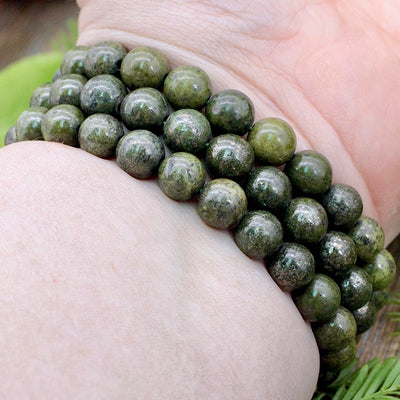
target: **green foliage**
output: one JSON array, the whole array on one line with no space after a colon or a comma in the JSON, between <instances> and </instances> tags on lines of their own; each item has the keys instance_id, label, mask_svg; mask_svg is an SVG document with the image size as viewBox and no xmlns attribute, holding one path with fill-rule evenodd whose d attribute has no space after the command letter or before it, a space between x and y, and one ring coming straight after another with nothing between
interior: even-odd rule
<instances>
[{"instance_id":1,"label":"green foliage","mask_svg":"<svg viewBox=\"0 0 400 400\"><path fill-rule=\"evenodd\" d=\"M400 293L396 292L392 292L388 300L388 303L391 304L398 306L398 310L391 312L387 313L387 316L390 317L391 321L394 322L399 323L400 321ZM400 334L400 328L391 334L391 336L399 336Z\"/></svg>"}]
</instances>

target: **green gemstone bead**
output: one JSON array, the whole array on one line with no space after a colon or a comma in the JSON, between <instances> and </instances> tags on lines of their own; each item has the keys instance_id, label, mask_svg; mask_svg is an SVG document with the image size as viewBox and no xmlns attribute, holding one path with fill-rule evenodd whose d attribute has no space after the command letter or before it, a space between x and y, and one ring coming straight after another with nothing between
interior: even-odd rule
<instances>
[{"instance_id":1,"label":"green gemstone bead","mask_svg":"<svg viewBox=\"0 0 400 400\"><path fill-rule=\"evenodd\" d=\"M136 178L143 179L148 178L156 174L159 166L165 156L165 151L164 146L160 138L150 131L144 130L136 130L127 134L121 138L117 146L116 153L116 161L119 167L132 176Z\"/></svg>"},{"instance_id":2,"label":"green gemstone bead","mask_svg":"<svg viewBox=\"0 0 400 400\"><path fill-rule=\"evenodd\" d=\"M352 313L357 325L357 334L359 335L365 332L372 327L375 321L377 312L376 307L372 301L369 301L361 307L357 309L352 311Z\"/></svg>"},{"instance_id":3,"label":"green gemstone bead","mask_svg":"<svg viewBox=\"0 0 400 400\"><path fill-rule=\"evenodd\" d=\"M350 230L348 233L355 243L357 251L357 255L362 261L369 262L383 249L385 238L384 232L381 226L373 219L363 215Z\"/></svg>"},{"instance_id":4,"label":"green gemstone bead","mask_svg":"<svg viewBox=\"0 0 400 400\"><path fill-rule=\"evenodd\" d=\"M168 147L175 151L182 151L196 154L204 149L212 136L211 127L206 117L197 110L189 109L182 109L172 113L165 122L163 129L163 134L164 140Z\"/></svg>"},{"instance_id":5,"label":"green gemstone bead","mask_svg":"<svg viewBox=\"0 0 400 400\"><path fill-rule=\"evenodd\" d=\"M68 74L62 76L53 83L50 90L50 97L49 101L51 106L62 104L70 104L75 106L80 107L80 97L83 86L86 84L87 80L84 76L76 74Z\"/></svg>"},{"instance_id":6,"label":"green gemstone bead","mask_svg":"<svg viewBox=\"0 0 400 400\"><path fill-rule=\"evenodd\" d=\"M47 108L41 107L32 107L22 112L18 118L16 124L16 137L17 141L36 140L42 140L42 133L41 128L44 116L47 111Z\"/></svg>"},{"instance_id":7,"label":"green gemstone bead","mask_svg":"<svg viewBox=\"0 0 400 400\"><path fill-rule=\"evenodd\" d=\"M341 370L331 370L323 366L320 367L320 368L318 380L317 384L317 388L321 391L323 391L330 385L339 377L340 371Z\"/></svg>"},{"instance_id":8,"label":"green gemstone bead","mask_svg":"<svg viewBox=\"0 0 400 400\"><path fill-rule=\"evenodd\" d=\"M168 104L164 95L156 89L152 88L140 88L133 91L126 96L122 102L120 111L121 117L125 125L131 130L142 129L150 130L154 133L160 133L165 119L167 118L169 110Z\"/></svg>"},{"instance_id":9,"label":"green gemstone bead","mask_svg":"<svg viewBox=\"0 0 400 400\"><path fill-rule=\"evenodd\" d=\"M387 288L391 284L395 277L396 271L396 263L393 257L390 252L383 248L364 268L368 273L370 277L374 291L381 290Z\"/></svg>"},{"instance_id":10,"label":"green gemstone bead","mask_svg":"<svg viewBox=\"0 0 400 400\"><path fill-rule=\"evenodd\" d=\"M257 211L252 211L245 215L240 222L236 230L234 237L236 243L240 250L250 257L256 259L262 259L271 255L277 251L283 240L283 229L281 224L278 219L268 211L259 210Z\"/></svg>"},{"instance_id":11,"label":"green gemstone bead","mask_svg":"<svg viewBox=\"0 0 400 400\"><path fill-rule=\"evenodd\" d=\"M205 105L211 94L211 83L207 74L201 69L197 67L189 65L181 66L169 72L164 82L164 94L172 106L176 109L188 108L197 109L201 109Z\"/></svg>"},{"instance_id":12,"label":"green gemstone bead","mask_svg":"<svg viewBox=\"0 0 400 400\"><path fill-rule=\"evenodd\" d=\"M205 161L210 174L214 177L228 178L234 180L239 180L243 178L249 173L253 166L254 162L254 154L253 150L247 141L241 137L233 134L225 134L220 136L213 138L209 144L206 151Z\"/></svg>"},{"instance_id":13,"label":"green gemstone bead","mask_svg":"<svg viewBox=\"0 0 400 400\"><path fill-rule=\"evenodd\" d=\"M122 80L130 89L134 89L142 87L151 87L156 88L160 87L169 71L169 65L165 56L157 50L153 48L142 46L134 49L127 53L122 62L120 71Z\"/></svg>"},{"instance_id":14,"label":"green gemstone bead","mask_svg":"<svg viewBox=\"0 0 400 400\"><path fill-rule=\"evenodd\" d=\"M76 46L66 52L64 56L61 64L60 71L62 75L73 74L85 75L85 70L84 63L89 47L87 46Z\"/></svg>"},{"instance_id":15,"label":"green gemstone bead","mask_svg":"<svg viewBox=\"0 0 400 400\"><path fill-rule=\"evenodd\" d=\"M111 75L98 75L88 80L81 91L80 101L82 110L88 115L98 113L112 114L118 117L121 104L127 92L124 84L117 78Z\"/></svg>"},{"instance_id":16,"label":"green gemstone bead","mask_svg":"<svg viewBox=\"0 0 400 400\"><path fill-rule=\"evenodd\" d=\"M190 199L199 192L204 185L206 177L205 169L201 161L195 156L189 153L183 152L177 152L166 158L161 164L159 168L158 177L159 186L166 195L175 200L181 201L185 201Z\"/></svg>"},{"instance_id":17,"label":"green gemstone bead","mask_svg":"<svg viewBox=\"0 0 400 400\"><path fill-rule=\"evenodd\" d=\"M339 287L333 279L323 274L316 274L309 284L299 291L293 294L294 301L298 309L305 319L311 322L326 321L333 317L340 305L341 296Z\"/></svg>"},{"instance_id":18,"label":"green gemstone bead","mask_svg":"<svg viewBox=\"0 0 400 400\"><path fill-rule=\"evenodd\" d=\"M386 305L390 296L389 291L388 289L384 289L382 290L374 291L372 295L371 301L374 305L376 308L376 310L380 310L382 307Z\"/></svg>"},{"instance_id":19,"label":"green gemstone bead","mask_svg":"<svg viewBox=\"0 0 400 400\"><path fill-rule=\"evenodd\" d=\"M51 107L50 102L50 90L52 85L51 83L47 83L38 87L33 93L30 99L30 107L44 107L48 109Z\"/></svg>"},{"instance_id":20,"label":"green gemstone bead","mask_svg":"<svg viewBox=\"0 0 400 400\"><path fill-rule=\"evenodd\" d=\"M334 351L321 351L321 367L326 368L340 370L350 365L354 360L356 356L357 350L357 344L355 340L351 340L347 346L340 350Z\"/></svg>"},{"instance_id":21,"label":"green gemstone bead","mask_svg":"<svg viewBox=\"0 0 400 400\"><path fill-rule=\"evenodd\" d=\"M53 75L52 80L52 82L54 82L62 76L61 71L61 70L62 69L58 68Z\"/></svg>"},{"instance_id":22,"label":"green gemstone bead","mask_svg":"<svg viewBox=\"0 0 400 400\"><path fill-rule=\"evenodd\" d=\"M290 160L295 151L297 142L295 133L290 125L282 119L270 117L272 118L266 118L256 122L249 132L248 139L249 142L254 149L256 160L263 164L279 166Z\"/></svg>"},{"instance_id":23,"label":"green gemstone bead","mask_svg":"<svg viewBox=\"0 0 400 400\"><path fill-rule=\"evenodd\" d=\"M286 242L281 247L276 254L267 265L269 273L273 279L282 290L289 292L300 289L310 283L314 276L315 262L313 255L305 246L294 242Z\"/></svg>"},{"instance_id":24,"label":"green gemstone bead","mask_svg":"<svg viewBox=\"0 0 400 400\"><path fill-rule=\"evenodd\" d=\"M254 121L254 106L249 97L240 91L231 89L223 90L215 94L208 100L205 111L205 114L211 125L214 134L217 135L228 133L234 134L242 136L248 132Z\"/></svg>"},{"instance_id":25,"label":"green gemstone bead","mask_svg":"<svg viewBox=\"0 0 400 400\"><path fill-rule=\"evenodd\" d=\"M213 227L220 229L226 229L237 225L238 223L246 213L247 205L246 195L240 185L230 179L220 178L211 181L206 184L200 193L198 201L198 213L205 223Z\"/></svg>"},{"instance_id":26,"label":"green gemstone bead","mask_svg":"<svg viewBox=\"0 0 400 400\"><path fill-rule=\"evenodd\" d=\"M4 144L5 146L13 143L17 142L16 130L15 126L12 126L7 132L4 139Z\"/></svg>"},{"instance_id":27,"label":"green gemstone bead","mask_svg":"<svg viewBox=\"0 0 400 400\"><path fill-rule=\"evenodd\" d=\"M83 150L102 158L108 158L114 156L116 147L120 139L123 135L123 128L121 123L114 117L108 114L93 114L84 120L79 129L78 136L79 145Z\"/></svg>"}]
</instances>

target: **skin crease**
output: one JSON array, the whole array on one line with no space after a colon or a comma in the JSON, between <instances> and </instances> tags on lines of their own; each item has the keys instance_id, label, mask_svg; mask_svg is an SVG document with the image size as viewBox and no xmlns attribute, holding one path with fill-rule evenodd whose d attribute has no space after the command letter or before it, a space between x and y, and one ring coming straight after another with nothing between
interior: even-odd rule
<instances>
[{"instance_id":1,"label":"skin crease","mask_svg":"<svg viewBox=\"0 0 400 400\"><path fill-rule=\"evenodd\" d=\"M276 287L260 262L250 260L237 249L228 232L211 229L200 220L192 203L177 203L162 195L154 181L141 182L128 176L112 162L98 159L80 150L50 143L30 142L10 145L0 151L1 228L2 274L0 296L0 342L0 397L10 399L173 399L311 399L318 372L318 351L309 326L304 322L288 296ZM267 116L281 116L292 124L298 135L298 149L313 148L325 154L332 163L335 181L354 185L363 197L365 213L381 221L390 242L399 231L399 189L396 183L400 164L397 115L400 108L399 11L394 1L278 1L230 1L190 1L167 1L90 0L77 2L81 8L79 44L92 44L102 40L117 40L129 48L147 44L165 51L173 66L194 63L208 72L215 92L226 87L242 90L254 101L257 119Z\"/></svg>"}]
</instances>

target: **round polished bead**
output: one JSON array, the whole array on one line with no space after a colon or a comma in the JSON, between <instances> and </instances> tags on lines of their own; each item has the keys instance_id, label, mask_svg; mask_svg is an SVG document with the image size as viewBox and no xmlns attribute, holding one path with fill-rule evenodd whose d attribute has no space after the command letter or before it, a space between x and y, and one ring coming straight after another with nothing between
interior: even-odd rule
<instances>
[{"instance_id":1,"label":"round polished bead","mask_svg":"<svg viewBox=\"0 0 400 400\"><path fill-rule=\"evenodd\" d=\"M257 121L251 129L248 136L248 141L254 149L256 160L263 164L272 165L281 165L287 162L293 155L295 151L297 142L295 134L291 126L284 120L277 118L270 117Z\"/></svg>"},{"instance_id":2,"label":"round polished bead","mask_svg":"<svg viewBox=\"0 0 400 400\"><path fill-rule=\"evenodd\" d=\"M332 180L332 169L330 164L326 157L315 151L309 150L305 150L295 154L288 162L285 167L285 171L292 183L293 187L300 191L303 195L314 196L324 194L329 190Z\"/></svg>"},{"instance_id":3,"label":"round polished bead","mask_svg":"<svg viewBox=\"0 0 400 400\"><path fill-rule=\"evenodd\" d=\"M133 91L126 96L122 102L120 111L122 120L127 127L132 130L139 129L146 129L158 134L162 128L163 122L167 117L169 111L168 104L163 94L156 89L152 88L140 88Z\"/></svg>"},{"instance_id":4,"label":"round polished bead","mask_svg":"<svg viewBox=\"0 0 400 400\"><path fill-rule=\"evenodd\" d=\"M17 140L16 131L16 127L14 126L12 126L7 132L4 139L4 144L5 146L16 142L19 140Z\"/></svg>"},{"instance_id":5,"label":"round polished bead","mask_svg":"<svg viewBox=\"0 0 400 400\"><path fill-rule=\"evenodd\" d=\"M351 186L343 184L333 184L327 193L323 195L321 202L327 212L330 224L335 228L350 229L355 224L362 214L363 209L363 205L361 197L357 191Z\"/></svg>"},{"instance_id":6,"label":"round polished bead","mask_svg":"<svg viewBox=\"0 0 400 400\"><path fill-rule=\"evenodd\" d=\"M59 105L50 109L44 116L42 124L42 130L43 138L47 141L52 141L61 143L72 146L78 146L78 131L80 126L84 119L84 116L80 109L72 105Z\"/></svg>"},{"instance_id":7,"label":"round polished bead","mask_svg":"<svg viewBox=\"0 0 400 400\"><path fill-rule=\"evenodd\" d=\"M160 165L158 173L158 178L159 186L166 195L175 200L181 201L185 201L190 199L199 192L204 185L206 177L205 169L202 163L197 157L190 153L182 152L177 152L166 158Z\"/></svg>"},{"instance_id":8,"label":"round polished bead","mask_svg":"<svg viewBox=\"0 0 400 400\"><path fill-rule=\"evenodd\" d=\"M93 114L84 120L79 129L78 136L79 144L82 149L101 158L108 158L113 156L118 142L123 135L123 131L122 124L114 117L108 114Z\"/></svg>"},{"instance_id":9,"label":"round polished bead","mask_svg":"<svg viewBox=\"0 0 400 400\"><path fill-rule=\"evenodd\" d=\"M231 180L223 178L219 178L211 181L206 184L200 193L198 201L198 213L205 223L213 227L220 229L225 229L235 226L242 218L245 215L247 207L247 201L245 193L239 184Z\"/></svg>"},{"instance_id":10,"label":"round polished bead","mask_svg":"<svg viewBox=\"0 0 400 400\"><path fill-rule=\"evenodd\" d=\"M280 222L274 215L267 211L259 210L255 211L251 211L242 218L236 230L234 238L237 245L244 254L255 259L262 259L271 255L277 251L283 240L283 229Z\"/></svg>"},{"instance_id":11,"label":"round polished bead","mask_svg":"<svg viewBox=\"0 0 400 400\"><path fill-rule=\"evenodd\" d=\"M298 309L305 319L311 322L324 321L329 320L337 311L340 305L341 296L339 287L338 286L333 279L323 274L316 274L309 284L299 291L294 293L293 299Z\"/></svg>"},{"instance_id":12,"label":"round polished bead","mask_svg":"<svg viewBox=\"0 0 400 400\"><path fill-rule=\"evenodd\" d=\"M34 140L42 139L42 134L41 127L44 116L48 109L43 107L31 107L21 113L17 120L16 125L16 135L17 141Z\"/></svg>"},{"instance_id":13,"label":"round polished bead","mask_svg":"<svg viewBox=\"0 0 400 400\"><path fill-rule=\"evenodd\" d=\"M206 117L197 110L189 109L182 109L172 113L165 122L163 129L165 143L174 151L182 151L196 154L204 149L212 136L211 127Z\"/></svg>"},{"instance_id":14,"label":"round polished bead","mask_svg":"<svg viewBox=\"0 0 400 400\"><path fill-rule=\"evenodd\" d=\"M163 82L165 77L169 71L169 65L165 56L156 49L148 47L142 46L134 49L127 53L122 62L120 71L122 80L130 89L134 89L142 87L149 87L158 88Z\"/></svg>"},{"instance_id":15,"label":"round polished bead","mask_svg":"<svg viewBox=\"0 0 400 400\"><path fill-rule=\"evenodd\" d=\"M148 178L155 175L161 162L165 156L165 151L164 146L160 138L153 133L147 130L136 130L127 134L121 138L117 146L116 153L116 161L119 167L132 176L136 178L143 179Z\"/></svg>"},{"instance_id":16,"label":"round polished bead","mask_svg":"<svg viewBox=\"0 0 400 400\"><path fill-rule=\"evenodd\" d=\"M354 266L350 270L339 283L339 286L341 290L341 300L343 305L350 310L354 310L359 308L370 300L372 295L372 285L368 273L364 269Z\"/></svg>"},{"instance_id":17,"label":"round polished bead","mask_svg":"<svg viewBox=\"0 0 400 400\"><path fill-rule=\"evenodd\" d=\"M83 86L86 84L87 80L84 76L76 74L68 74L62 76L53 83L50 90L50 105L53 106L61 104L70 104L79 107L80 105L80 97Z\"/></svg>"},{"instance_id":18,"label":"round polished bead","mask_svg":"<svg viewBox=\"0 0 400 400\"><path fill-rule=\"evenodd\" d=\"M188 108L197 109L201 109L205 105L211 94L211 83L207 74L201 69L197 67L189 65L181 66L169 72L164 82L164 94L172 106L176 109Z\"/></svg>"},{"instance_id":19,"label":"round polished bead","mask_svg":"<svg viewBox=\"0 0 400 400\"><path fill-rule=\"evenodd\" d=\"M254 106L249 97L240 91L231 89L223 90L215 94L208 100L205 111L206 116L210 122L214 134L217 135L228 133L234 134L242 136L248 132L254 121Z\"/></svg>"},{"instance_id":20,"label":"round polished bead","mask_svg":"<svg viewBox=\"0 0 400 400\"><path fill-rule=\"evenodd\" d=\"M287 232L297 241L303 243L318 243L327 232L328 224L328 219L324 208L314 199L302 197L299 197L292 200L285 213L284 220L284 224Z\"/></svg>"},{"instance_id":21,"label":"round polished bead","mask_svg":"<svg viewBox=\"0 0 400 400\"><path fill-rule=\"evenodd\" d=\"M390 297L389 291L388 289L384 289L382 290L374 291L372 295L371 302L375 305L376 309L376 310L380 310L383 306L387 304L388 300Z\"/></svg>"},{"instance_id":22,"label":"round polished bead","mask_svg":"<svg viewBox=\"0 0 400 400\"><path fill-rule=\"evenodd\" d=\"M352 313L357 325L357 335L361 334L365 332L372 327L375 321L377 312L376 307L372 301L369 301L361 307L357 309L352 311Z\"/></svg>"},{"instance_id":23,"label":"round polished bead","mask_svg":"<svg viewBox=\"0 0 400 400\"><path fill-rule=\"evenodd\" d=\"M347 346L342 349L334 351L321 351L321 367L336 370L340 370L350 365L354 360L356 356L357 350L357 344L354 339L349 342Z\"/></svg>"},{"instance_id":24,"label":"round polished bead","mask_svg":"<svg viewBox=\"0 0 400 400\"><path fill-rule=\"evenodd\" d=\"M50 102L50 90L52 85L51 83L47 83L38 87L33 93L30 99L30 107L44 107L49 109L51 107Z\"/></svg>"},{"instance_id":25,"label":"round polished bead","mask_svg":"<svg viewBox=\"0 0 400 400\"><path fill-rule=\"evenodd\" d=\"M61 65L60 70L62 75L70 74L74 74L85 75L85 70L84 63L89 47L80 45L81 46L76 46L67 51L64 56Z\"/></svg>"},{"instance_id":26,"label":"round polished bead","mask_svg":"<svg viewBox=\"0 0 400 400\"><path fill-rule=\"evenodd\" d=\"M363 261L368 262L374 258L383 248L385 239L384 232L381 226L372 218L366 216L362 216L351 229L348 233L355 243L358 257Z\"/></svg>"},{"instance_id":27,"label":"round polished bead","mask_svg":"<svg viewBox=\"0 0 400 400\"><path fill-rule=\"evenodd\" d=\"M111 75L98 75L88 80L82 89L80 98L82 110L87 114L103 113L112 114L118 116L121 104L127 92L124 84L117 78Z\"/></svg>"},{"instance_id":28,"label":"round polished bead","mask_svg":"<svg viewBox=\"0 0 400 400\"><path fill-rule=\"evenodd\" d=\"M109 74L110 75L119 75L121 63L127 52L125 48L119 43L112 41L103 41L89 48L85 57L84 64L85 74L90 78L99 75Z\"/></svg>"},{"instance_id":29,"label":"round polished bead","mask_svg":"<svg viewBox=\"0 0 400 400\"><path fill-rule=\"evenodd\" d=\"M61 71L61 70L59 67L54 73L52 78L52 82L54 82L62 76Z\"/></svg>"},{"instance_id":30,"label":"round polished bead","mask_svg":"<svg viewBox=\"0 0 400 400\"><path fill-rule=\"evenodd\" d=\"M395 276L396 272L396 264L394 259L390 252L383 248L364 268L368 273L370 277L374 291L381 290L387 288L392 282Z\"/></svg>"},{"instance_id":31,"label":"round polished bead","mask_svg":"<svg viewBox=\"0 0 400 400\"><path fill-rule=\"evenodd\" d=\"M299 289L310 283L314 276L315 262L313 255L306 247L298 243L292 242L286 242L281 247L276 254L267 265L269 273L273 279L282 290L289 292Z\"/></svg>"},{"instance_id":32,"label":"round polished bead","mask_svg":"<svg viewBox=\"0 0 400 400\"><path fill-rule=\"evenodd\" d=\"M252 148L246 140L239 136L232 134L225 134L211 139L206 151L205 161L210 174L214 177L222 177L234 180L239 180L246 176L249 173L253 166L254 160L254 153Z\"/></svg>"}]
</instances>

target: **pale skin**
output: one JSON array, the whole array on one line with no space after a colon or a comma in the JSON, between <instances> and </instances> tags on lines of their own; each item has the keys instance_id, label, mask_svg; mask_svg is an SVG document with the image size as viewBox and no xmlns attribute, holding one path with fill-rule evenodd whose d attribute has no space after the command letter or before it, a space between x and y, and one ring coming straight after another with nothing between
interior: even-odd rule
<instances>
[{"instance_id":1,"label":"pale skin","mask_svg":"<svg viewBox=\"0 0 400 400\"><path fill-rule=\"evenodd\" d=\"M318 352L310 327L304 322L288 295L282 292L269 277L262 262L250 260L237 249L229 233L210 228L200 220L193 204L180 204L165 197L154 182L133 180L112 162L99 159L80 150L56 144L35 142L14 144L0 150L1 232L2 275L0 282L0 397L10 399L265 399L311 399L319 369ZM388 244L400 230L400 188L396 183L400 168L399 112L400 108L400 12L395 1L214 1L81 0L79 44L92 44L102 40L117 40L129 48L146 44L164 51L172 65L197 64L211 76L214 92L226 87L242 90L254 101L257 119L273 115L289 120L298 134L298 149L312 148L327 155L334 169L334 181L354 185L363 197L365 213L377 219L385 228Z\"/></svg>"}]
</instances>

